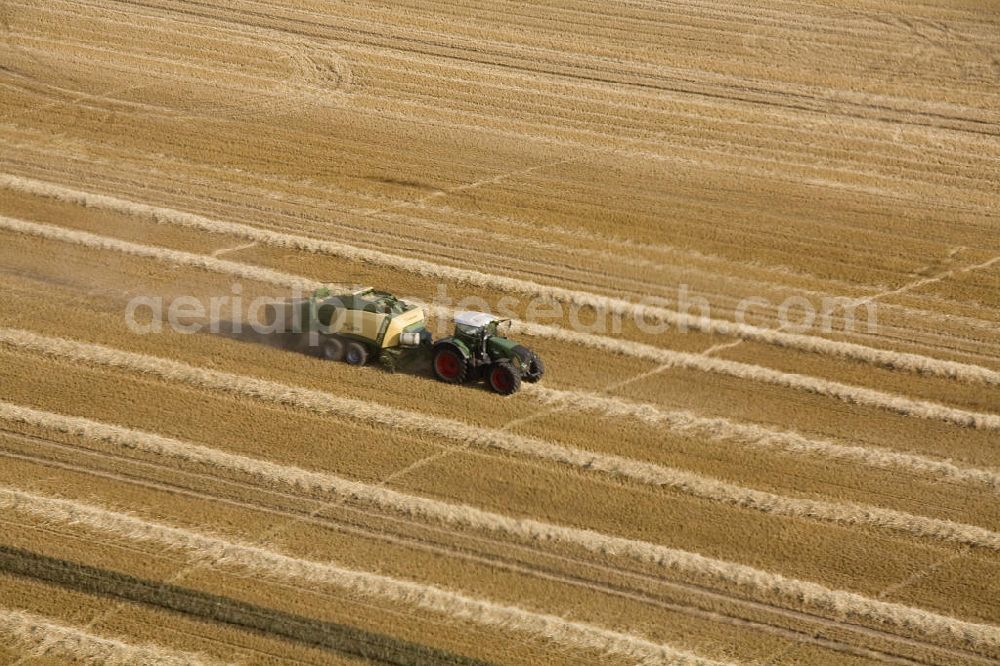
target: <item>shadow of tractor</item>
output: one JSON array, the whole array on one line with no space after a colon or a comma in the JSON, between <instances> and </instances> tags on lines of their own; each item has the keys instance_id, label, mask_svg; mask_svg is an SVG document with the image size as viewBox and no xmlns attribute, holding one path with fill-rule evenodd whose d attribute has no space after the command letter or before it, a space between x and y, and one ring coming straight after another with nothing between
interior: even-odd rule
<instances>
[{"instance_id":1,"label":"shadow of tractor","mask_svg":"<svg viewBox=\"0 0 1000 666\"><path fill-rule=\"evenodd\" d=\"M327 360L324 350L324 335L305 332L262 332L251 326L224 320L216 322L212 330L205 328L203 332L246 343L255 344L320 359ZM415 349L402 354L397 350L386 350L377 358L371 357L367 364L388 373L398 373L435 379L431 366L429 349ZM327 361L333 363L343 361Z\"/></svg>"}]
</instances>

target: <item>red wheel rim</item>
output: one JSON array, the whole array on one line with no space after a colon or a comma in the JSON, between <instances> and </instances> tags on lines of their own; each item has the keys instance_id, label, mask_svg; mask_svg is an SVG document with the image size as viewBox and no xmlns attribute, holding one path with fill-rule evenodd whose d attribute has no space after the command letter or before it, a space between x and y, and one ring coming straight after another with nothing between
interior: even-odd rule
<instances>
[{"instance_id":1,"label":"red wheel rim","mask_svg":"<svg viewBox=\"0 0 1000 666\"><path fill-rule=\"evenodd\" d=\"M452 380L458 377L460 370L460 365L458 360L452 352L445 351L438 354L435 360L435 368L439 376L446 379Z\"/></svg>"},{"instance_id":2,"label":"red wheel rim","mask_svg":"<svg viewBox=\"0 0 1000 666\"><path fill-rule=\"evenodd\" d=\"M499 391L507 391L513 386L513 379L509 373L500 368L495 368L492 372L491 381L495 389Z\"/></svg>"}]
</instances>

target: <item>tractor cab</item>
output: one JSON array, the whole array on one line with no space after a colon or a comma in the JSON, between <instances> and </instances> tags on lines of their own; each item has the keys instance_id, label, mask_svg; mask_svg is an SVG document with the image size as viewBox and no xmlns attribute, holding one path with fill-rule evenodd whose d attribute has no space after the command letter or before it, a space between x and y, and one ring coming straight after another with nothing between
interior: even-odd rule
<instances>
[{"instance_id":1,"label":"tractor cab","mask_svg":"<svg viewBox=\"0 0 1000 666\"><path fill-rule=\"evenodd\" d=\"M454 335L435 342L433 349L433 369L439 380L451 383L460 383L484 378L496 392L506 395L519 390L522 380L530 382L538 381L544 372L544 366L540 358L529 349L509 339L510 320L496 317L488 313L478 312L461 312L455 315L455 330Z\"/></svg>"},{"instance_id":2,"label":"tractor cab","mask_svg":"<svg viewBox=\"0 0 1000 666\"><path fill-rule=\"evenodd\" d=\"M454 337L464 341L470 348L482 353L488 350L491 337L507 340L510 327L510 320L496 318L491 314L479 312L460 312L455 317L455 332Z\"/></svg>"}]
</instances>

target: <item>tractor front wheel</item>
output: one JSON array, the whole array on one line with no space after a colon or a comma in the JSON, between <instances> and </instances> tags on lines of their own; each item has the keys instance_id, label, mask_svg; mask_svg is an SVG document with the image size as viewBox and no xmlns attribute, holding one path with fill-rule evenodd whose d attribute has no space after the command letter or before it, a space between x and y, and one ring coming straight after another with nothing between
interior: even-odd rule
<instances>
[{"instance_id":1,"label":"tractor front wheel","mask_svg":"<svg viewBox=\"0 0 1000 666\"><path fill-rule=\"evenodd\" d=\"M458 351L448 346L444 346L435 350L433 357L433 369L436 376L440 381L448 383L460 383L464 382L467 376L468 368L465 358L461 356Z\"/></svg>"},{"instance_id":2,"label":"tractor front wheel","mask_svg":"<svg viewBox=\"0 0 1000 666\"><path fill-rule=\"evenodd\" d=\"M530 383L538 382L544 376L545 368L543 361L538 355L532 352L529 359L529 365L528 370L524 377L524 380Z\"/></svg>"},{"instance_id":3,"label":"tractor front wheel","mask_svg":"<svg viewBox=\"0 0 1000 666\"><path fill-rule=\"evenodd\" d=\"M499 361L490 368L488 376L488 380L491 387L496 393L503 395L509 395L519 390L521 385L521 375L506 361Z\"/></svg>"}]
</instances>

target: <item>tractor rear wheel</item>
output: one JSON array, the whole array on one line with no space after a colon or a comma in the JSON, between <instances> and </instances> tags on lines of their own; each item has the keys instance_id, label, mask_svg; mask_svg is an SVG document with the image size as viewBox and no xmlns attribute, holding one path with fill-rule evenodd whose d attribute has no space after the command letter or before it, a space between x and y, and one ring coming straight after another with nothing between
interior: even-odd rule
<instances>
[{"instance_id":1,"label":"tractor rear wheel","mask_svg":"<svg viewBox=\"0 0 1000 666\"><path fill-rule=\"evenodd\" d=\"M528 370L524 377L524 380L530 383L538 382L544 376L545 368L543 361L538 355L532 352L529 359Z\"/></svg>"},{"instance_id":2,"label":"tractor rear wheel","mask_svg":"<svg viewBox=\"0 0 1000 666\"><path fill-rule=\"evenodd\" d=\"M442 382L459 384L465 381L468 373L468 365L465 358L454 348L448 346L444 346L436 349L433 356L433 369L436 376Z\"/></svg>"},{"instance_id":3,"label":"tractor rear wheel","mask_svg":"<svg viewBox=\"0 0 1000 666\"><path fill-rule=\"evenodd\" d=\"M360 342L352 341L347 344L345 352L344 359L349 365L362 366L368 361L368 350Z\"/></svg>"},{"instance_id":4,"label":"tractor rear wheel","mask_svg":"<svg viewBox=\"0 0 1000 666\"><path fill-rule=\"evenodd\" d=\"M336 337L327 337L323 343L322 348L323 357L327 360L334 361L339 361L343 359L344 353L344 344L342 340Z\"/></svg>"},{"instance_id":5,"label":"tractor rear wheel","mask_svg":"<svg viewBox=\"0 0 1000 666\"><path fill-rule=\"evenodd\" d=\"M521 376L508 361L504 360L496 363L489 369L488 380L491 387L496 393L503 395L509 395L519 390L521 385Z\"/></svg>"}]
</instances>

